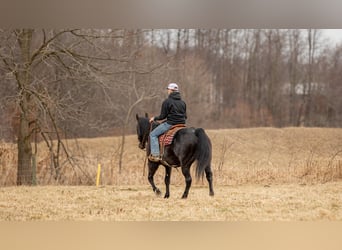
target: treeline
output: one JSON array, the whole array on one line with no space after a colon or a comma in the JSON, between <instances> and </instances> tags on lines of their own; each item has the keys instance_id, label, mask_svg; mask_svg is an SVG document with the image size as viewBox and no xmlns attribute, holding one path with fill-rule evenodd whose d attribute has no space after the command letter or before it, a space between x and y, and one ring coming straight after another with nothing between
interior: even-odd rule
<instances>
[{"instance_id":1,"label":"treeline","mask_svg":"<svg viewBox=\"0 0 342 250\"><path fill-rule=\"evenodd\" d=\"M340 99L342 79L341 50L341 42L338 46L329 43L320 30L228 30L178 30L175 49L182 57L184 72L180 81L188 86L195 82L197 86L187 93L199 97L198 105L193 105L197 110L195 117L201 117L206 126L214 127L295 126L341 126L341 114L342 108ZM195 71L197 79L190 78L194 63L187 62L192 54L197 56L196 62L203 62L203 69ZM207 92L207 97L202 96Z\"/></svg>"},{"instance_id":2,"label":"treeline","mask_svg":"<svg viewBox=\"0 0 342 250\"><path fill-rule=\"evenodd\" d=\"M183 96L188 104L190 125L211 128L265 126L327 126L332 127L341 126L342 95L342 79L341 44L335 45L328 43L321 30L228 29L127 30L0 30L0 37L0 138L8 140L17 140L21 119L26 119L28 133L47 137L65 136L74 137L89 137L122 134L122 128L134 133L134 112L158 114L162 99L166 96L165 87L168 82L178 82Z\"/></svg>"}]
</instances>

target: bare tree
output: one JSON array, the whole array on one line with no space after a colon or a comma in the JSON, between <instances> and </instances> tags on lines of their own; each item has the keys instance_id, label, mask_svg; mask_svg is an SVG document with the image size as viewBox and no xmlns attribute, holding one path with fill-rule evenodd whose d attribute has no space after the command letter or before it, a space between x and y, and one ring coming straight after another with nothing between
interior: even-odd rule
<instances>
[{"instance_id":1,"label":"bare tree","mask_svg":"<svg viewBox=\"0 0 342 250\"><path fill-rule=\"evenodd\" d=\"M301 67L302 63L301 61L303 48L302 37L302 33L298 30L288 30L288 40L289 52L287 65L288 65L289 90L288 107L289 124L292 126L296 126L299 124L298 115L297 103L298 103L296 90L296 86L302 81L303 77L301 73Z\"/></svg>"},{"instance_id":2,"label":"bare tree","mask_svg":"<svg viewBox=\"0 0 342 250\"><path fill-rule=\"evenodd\" d=\"M300 123L305 126L312 125L311 119L312 113L312 91L313 85L318 82L314 83L315 79L315 71L316 55L318 48L318 31L314 29L307 29L307 65L305 82L303 82L303 92L302 107L300 115Z\"/></svg>"},{"instance_id":3,"label":"bare tree","mask_svg":"<svg viewBox=\"0 0 342 250\"><path fill-rule=\"evenodd\" d=\"M19 121L18 132L18 162L17 185L30 185L35 178L34 173L34 167L32 163L33 151L31 143L36 134L40 134L51 151L52 161L56 170L56 179L59 175L59 158L62 151L72 165L75 166L62 140L63 136L63 121L70 119L77 120L82 116L89 98L81 98L83 93L88 96L94 85L98 85L98 75L104 76L106 72L101 68L102 61L119 62L125 62L125 58L111 58L110 54L96 41L100 39L114 39L112 35L107 33L84 30L63 30L39 31L31 29L24 29L20 30L8 30L1 34L7 39L2 39L2 48L0 55L2 67L7 70L7 74L12 74L17 87L16 100L18 104ZM53 146L53 139L57 139L57 146ZM78 91L84 87L87 91Z\"/></svg>"},{"instance_id":4,"label":"bare tree","mask_svg":"<svg viewBox=\"0 0 342 250\"><path fill-rule=\"evenodd\" d=\"M119 156L118 168L120 174L123 166L123 157L125 146L126 133L132 117L132 112L136 109L138 105L156 98L157 94L160 90L155 86L158 85L157 79L154 79L154 75L165 70L173 56L169 56L161 51L155 51L155 49L148 45L155 42L154 40L149 41L145 41L145 35L150 31L137 29L139 30L124 30L123 45L121 51L121 56L127 58L127 62L123 71L122 71L119 79L113 79L118 87L114 94L116 102L112 101L113 114L120 123L121 131L121 142Z\"/></svg>"}]
</instances>

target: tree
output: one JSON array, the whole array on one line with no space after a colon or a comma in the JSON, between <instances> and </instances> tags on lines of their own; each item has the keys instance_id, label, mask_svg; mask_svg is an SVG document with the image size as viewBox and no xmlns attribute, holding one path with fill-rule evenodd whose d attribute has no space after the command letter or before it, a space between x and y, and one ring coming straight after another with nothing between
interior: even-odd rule
<instances>
[{"instance_id":1,"label":"tree","mask_svg":"<svg viewBox=\"0 0 342 250\"><path fill-rule=\"evenodd\" d=\"M34 158L34 153L31 144L39 133L44 140L50 150L55 171L55 179L59 178L59 172L60 168L59 161L62 151L71 164L75 166L62 140L64 131L63 124L69 118L74 120L81 119L83 113L87 108L87 103L90 98L88 94L94 90L94 86L102 83L105 74L101 67L102 61L121 62L126 60L111 57L102 44L95 42L100 39L114 39L113 34L83 30L53 30L49 31L45 30L39 31L31 29L5 30L2 33L0 57L3 69L13 76L12 82L17 85L16 101L18 105L19 121L17 141L18 149L17 185L30 185L35 183L35 166L31 163ZM88 91L79 91L83 86ZM55 146L54 138L57 142Z\"/></svg>"},{"instance_id":2,"label":"tree","mask_svg":"<svg viewBox=\"0 0 342 250\"><path fill-rule=\"evenodd\" d=\"M289 125L294 126L298 126L300 122L298 118L299 118L297 106L297 99L296 86L302 81L303 77L301 73L301 67L302 63L301 61L303 48L302 37L302 33L298 30L288 30L288 42L289 46L288 51L288 60L287 64L288 70L288 76L290 87L289 91L288 106Z\"/></svg>"},{"instance_id":3,"label":"tree","mask_svg":"<svg viewBox=\"0 0 342 250\"><path fill-rule=\"evenodd\" d=\"M318 70L316 62L318 61L316 57L318 56L319 44L319 31L314 29L308 29L306 32L307 50L306 59L307 57L306 72L304 80L302 84L303 88L302 103L300 113L299 115L300 119L299 124L301 125L310 126L314 125L312 114L313 100L313 86L319 83L315 82L316 80L315 70Z\"/></svg>"},{"instance_id":4,"label":"tree","mask_svg":"<svg viewBox=\"0 0 342 250\"><path fill-rule=\"evenodd\" d=\"M122 131L121 134L121 142L119 156L119 173L121 173L123 156L125 145L126 130L135 107L144 101L150 100L156 98L156 88L153 88L153 81L150 81L146 84L141 84L141 78L145 75L150 75L155 71L163 67L168 63L168 59L163 62L156 62L155 58L149 56L149 52L153 52L153 50L149 50L145 48L143 53L144 43L144 37L141 30L127 30L124 35L123 48L122 52L128 60L127 61L127 72L123 75L124 79L124 84L120 84L119 94L127 100L123 102L122 98L119 98L120 102L115 104L119 108L115 114L121 122Z\"/></svg>"}]
</instances>

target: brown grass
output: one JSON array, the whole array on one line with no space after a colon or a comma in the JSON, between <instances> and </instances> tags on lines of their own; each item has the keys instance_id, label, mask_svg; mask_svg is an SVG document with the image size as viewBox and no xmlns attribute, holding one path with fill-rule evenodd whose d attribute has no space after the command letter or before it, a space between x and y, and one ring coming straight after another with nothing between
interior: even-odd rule
<instances>
[{"instance_id":1,"label":"brown grass","mask_svg":"<svg viewBox=\"0 0 342 250\"><path fill-rule=\"evenodd\" d=\"M62 220L139 221L161 220L165 221L196 220L224 221L277 220L293 221L310 220L342 220L342 196L338 194L342 188L342 158L342 129L304 128L255 128L253 129L234 129L207 131L212 140L213 148L214 198L209 197L206 180L194 180L188 200L180 200L184 187L184 178L179 170L174 169L172 173L170 199L165 200L154 195L147 181L147 170L144 166L145 153L137 148L137 139L135 135L128 136L124 153L122 173L118 172L118 155L121 139L117 137L105 138L71 140L66 142L75 165L71 166L65 159L61 160L61 177L58 181L53 178L50 155L43 143L38 146L37 160L38 164L37 180L39 185L35 187L16 187L16 145L1 143L0 148L0 185L5 187L0 188L0 221ZM162 167L156 174L156 182L160 189L164 191L164 171ZM97 163L102 163L100 187L95 187Z\"/></svg>"},{"instance_id":2,"label":"brown grass","mask_svg":"<svg viewBox=\"0 0 342 250\"><path fill-rule=\"evenodd\" d=\"M58 221L185 221L295 221L342 220L342 197L339 193L342 187L342 183L332 183L312 185L297 185L293 184L270 186L253 185L233 186L216 186L216 197L209 197L207 187L192 187L188 200L179 199L184 188L176 185L171 188L172 196L167 200L154 196L148 186L103 186L97 188L93 186L64 186L6 187L0 189L0 221L45 221L49 220Z\"/></svg>"},{"instance_id":3,"label":"brown grass","mask_svg":"<svg viewBox=\"0 0 342 250\"><path fill-rule=\"evenodd\" d=\"M323 183L341 180L342 176L342 129L316 128L252 128L250 129L239 129L211 130L207 131L212 141L213 147L213 156L212 167L214 174L215 185L260 184L283 184L288 183L305 184ZM120 137L114 137L91 139L78 139L77 143L72 140L66 142L71 154L74 163L72 167L65 159L61 159L61 178L56 181L53 177L53 172L50 155L42 142L38 147L37 162L38 163L37 180L40 185L52 184L81 185L95 185L97 166L100 162L102 166L101 185L143 185L147 184L146 178L145 153L137 147L137 139L134 134L126 137L125 151L123 157L123 164L121 174L118 167L119 157ZM14 144L0 144L1 169L0 186L15 185L16 175L16 149ZM172 175L172 185L183 185L184 179L180 171L174 169ZM156 175L157 183L163 183L164 174L162 166ZM201 179L193 184L206 184Z\"/></svg>"}]
</instances>

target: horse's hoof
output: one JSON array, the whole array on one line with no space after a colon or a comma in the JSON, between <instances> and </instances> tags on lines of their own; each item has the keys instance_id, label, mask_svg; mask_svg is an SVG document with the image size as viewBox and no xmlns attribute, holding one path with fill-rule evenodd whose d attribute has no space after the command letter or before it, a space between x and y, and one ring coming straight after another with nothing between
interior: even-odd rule
<instances>
[{"instance_id":1,"label":"horse's hoof","mask_svg":"<svg viewBox=\"0 0 342 250\"><path fill-rule=\"evenodd\" d=\"M210 196L214 196L214 192L210 192L209 194Z\"/></svg>"},{"instance_id":2,"label":"horse's hoof","mask_svg":"<svg viewBox=\"0 0 342 250\"><path fill-rule=\"evenodd\" d=\"M169 194L165 194L164 199L168 199L170 196Z\"/></svg>"},{"instance_id":3,"label":"horse's hoof","mask_svg":"<svg viewBox=\"0 0 342 250\"><path fill-rule=\"evenodd\" d=\"M161 195L161 191L158 189L156 189L155 192L157 196L160 196Z\"/></svg>"},{"instance_id":4,"label":"horse's hoof","mask_svg":"<svg viewBox=\"0 0 342 250\"><path fill-rule=\"evenodd\" d=\"M180 198L184 199L187 199L187 195L182 194L184 195Z\"/></svg>"}]
</instances>

